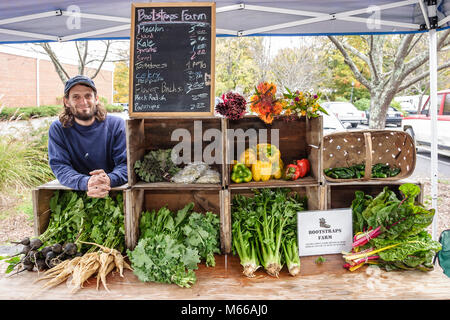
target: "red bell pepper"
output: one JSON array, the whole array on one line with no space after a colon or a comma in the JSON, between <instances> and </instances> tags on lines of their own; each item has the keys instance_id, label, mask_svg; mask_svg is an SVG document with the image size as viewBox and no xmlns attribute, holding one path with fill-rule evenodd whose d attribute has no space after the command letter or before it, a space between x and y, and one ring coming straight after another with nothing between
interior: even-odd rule
<instances>
[{"instance_id":1,"label":"red bell pepper","mask_svg":"<svg viewBox=\"0 0 450 320\"><path fill-rule=\"evenodd\" d=\"M288 164L285 171L285 175L284 175L286 180L297 180L300 176L300 168L295 164Z\"/></svg>"},{"instance_id":2,"label":"red bell pepper","mask_svg":"<svg viewBox=\"0 0 450 320\"><path fill-rule=\"evenodd\" d=\"M305 159L298 160L296 161L296 165L299 167L300 171L300 178L301 178L307 175L310 170L310 164L308 160L309 159L303 158Z\"/></svg>"}]
</instances>

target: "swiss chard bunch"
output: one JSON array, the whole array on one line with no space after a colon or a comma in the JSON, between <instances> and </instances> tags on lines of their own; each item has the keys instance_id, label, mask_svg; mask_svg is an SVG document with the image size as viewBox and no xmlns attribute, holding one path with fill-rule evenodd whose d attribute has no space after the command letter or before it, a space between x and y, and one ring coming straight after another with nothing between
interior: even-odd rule
<instances>
[{"instance_id":1,"label":"swiss chard bunch","mask_svg":"<svg viewBox=\"0 0 450 320\"><path fill-rule=\"evenodd\" d=\"M164 207L158 210L144 211L140 220L140 239L136 248L128 252L133 268L140 280L169 283L175 283L182 287L189 287L197 281L193 270L197 270L197 264L204 260L207 266L215 266L215 253L220 253L219 226L219 219L217 215L210 212L204 214L193 212L194 204L190 203L175 213ZM151 268L146 267L147 262L151 260ZM164 258L159 256L165 254ZM154 239L159 239L155 243Z\"/></svg>"},{"instance_id":2,"label":"swiss chard bunch","mask_svg":"<svg viewBox=\"0 0 450 320\"><path fill-rule=\"evenodd\" d=\"M428 270L432 267L431 260L435 253L440 250L440 244L432 240L425 230L432 222L434 215L434 209L427 210L423 205L414 201L421 190L417 185L407 183L400 186L399 189L402 194L403 198L398 200L396 194L387 187L374 198L358 190L355 194L355 198L352 204L354 239L351 253L344 253L344 258L347 262L346 267L353 271L367 263L379 264L389 270L396 268L408 269L415 268L422 270Z\"/></svg>"}]
</instances>

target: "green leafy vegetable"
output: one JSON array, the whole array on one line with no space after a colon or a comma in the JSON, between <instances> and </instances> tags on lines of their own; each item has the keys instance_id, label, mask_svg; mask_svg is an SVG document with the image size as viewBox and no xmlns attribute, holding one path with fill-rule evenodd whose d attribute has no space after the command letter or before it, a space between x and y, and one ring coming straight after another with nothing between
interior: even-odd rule
<instances>
[{"instance_id":1,"label":"green leafy vegetable","mask_svg":"<svg viewBox=\"0 0 450 320\"><path fill-rule=\"evenodd\" d=\"M58 243L62 244L70 242L77 243L79 251L86 252L95 248L80 243L80 241L89 242L93 242L109 248L114 248L122 252L125 250L125 239L123 201L123 197L122 193L118 193L114 198L110 196L103 198L92 198L87 196L85 192L71 191L62 191L58 190L54 194L49 203L51 213L49 224L44 233L38 237L46 246Z\"/></svg>"},{"instance_id":2,"label":"green leafy vegetable","mask_svg":"<svg viewBox=\"0 0 450 320\"><path fill-rule=\"evenodd\" d=\"M194 203L190 203L175 213L164 207L158 210L146 211L142 213L139 226L141 235L137 247L132 251L127 252L136 274L140 280L169 283L174 283L182 287L189 287L197 281L193 270L197 270L197 264L204 260L207 266L215 266L215 253L220 253L219 226L220 222L218 216L211 212L202 213L193 212Z\"/></svg>"},{"instance_id":3,"label":"green leafy vegetable","mask_svg":"<svg viewBox=\"0 0 450 320\"><path fill-rule=\"evenodd\" d=\"M399 200L394 192L385 187L382 192L373 198L360 191L355 192L355 198L352 203L353 225L355 235L351 253L344 253L344 258L347 262L344 266L352 271L357 269L366 263L377 264L387 270L402 269L409 270L416 269L428 271L433 269L432 259L441 248L440 243L432 240L429 234L425 230L433 221L435 209L428 210L420 203L415 202L420 192L420 186L408 183L400 186L399 190L403 198Z\"/></svg>"},{"instance_id":4,"label":"green leafy vegetable","mask_svg":"<svg viewBox=\"0 0 450 320\"><path fill-rule=\"evenodd\" d=\"M281 188L272 190L267 188L259 190L254 190L254 197L248 197L238 194L233 198L232 209L233 222L232 227L233 253L239 255L241 265L244 267L243 273L249 277L253 277L256 270L262 265L269 274L277 277L283 265L287 264L291 275L297 275L300 269L300 260L298 256L298 250L296 225L297 212L305 210L305 201L298 196L289 196L290 190Z\"/></svg>"},{"instance_id":5,"label":"green leafy vegetable","mask_svg":"<svg viewBox=\"0 0 450 320\"><path fill-rule=\"evenodd\" d=\"M147 153L142 159L135 162L134 169L136 173L140 179L146 182L157 182L170 181L173 176L181 170L180 168L176 166L172 160L171 155L172 149L161 149L157 150L153 150Z\"/></svg>"},{"instance_id":6,"label":"green leafy vegetable","mask_svg":"<svg viewBox=\"0 0 450 320\"><path fill-rule=\"evenodd\" d=\"M153 237L140 239L137 245L133 251L128 251L129 258L132 263L133 271L141 281L146 282L152 281L166 283L175 283L181 287L189 287L196 282L196 277L194 271L200 261L200 257L196 249L189 248L169 234L157 234Z\"/></svg>"}]
</instances>

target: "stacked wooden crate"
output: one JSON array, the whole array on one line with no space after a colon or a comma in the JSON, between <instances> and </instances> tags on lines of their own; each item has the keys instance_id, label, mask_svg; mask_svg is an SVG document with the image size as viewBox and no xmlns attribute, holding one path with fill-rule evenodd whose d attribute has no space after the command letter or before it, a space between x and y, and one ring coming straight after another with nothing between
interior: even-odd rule
<instances>
[{"instance_id":1,"label":"stacked wooden crate","mask_svg":"<svg viewBox=\"0 0 450 320\"><path fill-rule=\"evenodd\" d=\"M323 175L324 155L328 157L329 153L324 146L322 123L322 117L308 119L304 117L294 120L276 119L270 127L254 116L249 116L239 120L230 120L218 117L167 117L133 118L126 121L128 184L117 188L113 188L112 193L124 192L125 239L126 247L133 250L139 239L139 222L143 211L157 209L167 206L172 212L180 209L192 201L195 205L194 210L201 212L210 211L220 216L220 240L222 254L231 253L232 249L231 227L232 223L232 199L237 194L252 196L253 189L286 187L308 199L308 210L323 210L350 207L357 189L376 197L386 185L399 194L398 187L404 183L409 182L418 184L422 190L423 186L419 183L408 179L395 180L373 179L354 181L331 181ZM134 169L135 162L142 159L147 152L152 150L173 148L179 141L172 139L172 133L177 129L185 129L191 136L192 155L195 147L200 142L203 150L212 142L203 139L206 130L215 129L221 131L221 153L217 158L221 160L210 166L220 173L221 181L216 184L182 184L170 182L147 183L140 180ZM232 134L240 129L244 132L250 129L266 130L266 141L257 141L277 144L284 164L306 157L311 164L311 172L304 178L293 181L277 180L273 179L261 182L234 183L231 179L231 163L238 158L237 149L238 142L249 146L249 136ZM55 190L69 190L54 180L33 190L33 202L35 221L35 234L38 235L45 231L50 217L49 202ZM201 136L194 130L201 120ZM278 141L271 141L271 136L279 136ZM423 202L423 191L419 196L419 201ZM414 170L415 156L411 167L407 169ZM272 130L278 130L277 135L272 135Z\"/></svg>"}]
</instances>

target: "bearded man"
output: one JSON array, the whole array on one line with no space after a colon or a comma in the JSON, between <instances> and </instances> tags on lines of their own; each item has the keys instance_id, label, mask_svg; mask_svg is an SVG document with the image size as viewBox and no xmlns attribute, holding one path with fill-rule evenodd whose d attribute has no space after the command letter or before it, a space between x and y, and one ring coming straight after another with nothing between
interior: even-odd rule
<instances>
[{"instance_id":1,"label":"bearded man","mask_svg":"<svg viewBox=\"0 0 450 320\"><path fill-rule=\"evenodd\" d=\"M63 185L75 190L87 191L87 196L102 198L108 195L110 188L127 183L127 169L125 124L124 119L107 114L106 110L99 100L94 82L88 77L79 75L68 80L65 85L63 103L64 101L64 109L57 120L52 123L49 129L49 140L48 144L49 164L58 181Z\"/></svg>"}]
</instances>

